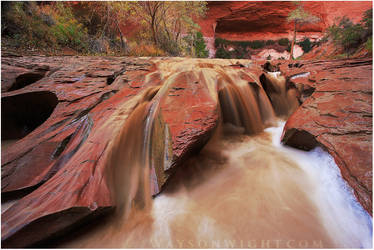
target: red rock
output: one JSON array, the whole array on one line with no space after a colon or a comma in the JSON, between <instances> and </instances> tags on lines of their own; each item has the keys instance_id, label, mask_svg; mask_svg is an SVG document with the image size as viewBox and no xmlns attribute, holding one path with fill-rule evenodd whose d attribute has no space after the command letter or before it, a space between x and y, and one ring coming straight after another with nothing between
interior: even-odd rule
<instances>
[{"instance_id":1,"label":"red rock","mask_svg":"<svg viewBox=\"0 0 374 250\"><path fill-rule=\"evenodd\" d=\"M353 189L358 200L367 211L372 215L372 94L372 60L355 59L355 60L319 61L312 62L302 61L304 66L297 70L303 69L312 72L308 79L313 79L316 90L288 120L284 129L282 141L288 145L308 150L318 145L327 150L334 158L341 171L343 177ZM294 75L293 69L288 69L287 75Z\"/></svg>"},{"instance_id":2,"label":"red rock","mask_svg":"<svg viewBox=\"0 0 374 250\"><path fill-rule=\"evenodd\" d=\"M215 54L214 39L218 37L230 40L246 41L255 40L277 40L281 38L287 38L292 39L293 35L293 24L287 22L287 16L297 6L291 2L280 1L276 2L272 1L208 1L208 11L206 17L198 20L196 20L200 27L207 44L211 56ZM323 1L319 2L307 1L302 3L305 10L320 18L320 22L316 24L310 24L301 26L297 34L297 40L306 37L314 39L321 38L326 28L334 23L336 18L347 16L354 22L359 22L362 18L363 13L373 7L371 2L358 1L352 2Z\"/></svg>"},{"instance_id":3,"label":"red rock","mask_svg":"<svg viewBox=\"0 0 374 250\"><path fill-rule=\"evenodd\" d=\"M207 142L218 122L218 110L217 101L213 99L205 83L204 77L201 74L198 78L192 71L180 73L172 84L169 86L169 90L166 97L161 100L161 108L163 117L165 121L169 126L173 145L173 157L175 160L175 164L186 159L187 155L199 150Z\"/></svg>"},{"instance_id":4,"label":"red rock","mask_svg":"<svg viewBox=\"0 0 374 250\"><path fill-rule=\"evenodd\" d=\"M32 70L20 67L3 64L2 67L2 71L6 71L8 73L6 74L2 74L1 81L1 88L2 92L16 90L23 87L33 83L43 78L46 73L47 69L36 69Z\"/></svg>"},{"instance_id":5,"label":"red rock","mask_svg":"<svg viewBox=\"0 0 374 250\"><path fill-rule=\"evenodd\" d=\"M232 40L257 40L278 39L283 37L287 37L291 38L293 29L292 24L288 23L286 19L288 14L297 6L290 2L275 2L271 1L251 2L243 2L235 1L231 2L225 1L213 1L208 3L208 12L206 18L197 21L201 27L203 35L207 37L212 37L217 36ZM324 2L303 2L303 6L305 10L319 17L321 21L314 25L304 25L300 30L300 35L305 35L309 36L314 34L321 35L321 32L334 23L337 17L348 16L352 21L357 22L361 20L363 12L372 7L371 2L332 2L326 1Z\"/></svg>"},{"instance_id":6,"label":"red rock","mask_svg":"<svg viewBox=\"0 0 374 250\"><path fill-rule=\"evenodd\" d=\"M7 247L25 247L65 232L83 221L111 212L116 205L111 178L110 153L113 149L113 142L140 101L145 100L160 104L153 135L163 141L152 138L158 146L166 147L167 164L157 146L151 153L156 155L157 164L151 167L151 196L158 193L175 167L181 164L188 156L197 151L207 142L217 124L218 114L216 98L205 84L206 80L202 74L195 74L187 69L175 70L174 80L169 84L165 84L172 76L164 76L160 65L156 65L146 59L124 58L66 57L25 57L21 58L3 58L3 64L31 69L39 65L51 65L46 77L37 82L15 91L3 93L1 98L9 98L31 92L47 91L56 95L58 102L51 115L41 125L11 146L2 150L2 192L4 198L22 190L21 199L2 213L2 246ZM296 135L300 132L317 142L304 146L297 136L291 135L296 146L314 147L317 143L325 146L334 157L342 171L343 176L354 189L361 203L368 209L372 203L367 191L371 186L371 172L368 157L371 153L370 141L371 131L371 86L367 74L371 67L366 61L346 61L328 62L321 61L312 63L300 62L301 67L291 67L280 65L288 77L306 70L312 72L307 78L317 90L291 118L286 127ZM259 63L250 65L250 71L258 77L262 72ZM240 70L247 62L230 62L229 69ZM357 73L351 75L349 67L356 67ZM297 78L294 83L303 86L305 82ZM339 103L347 103L342 112ZM301 117L294 115L306 110ZM163 88L157 92L157 86L162 84ZM206 69L215 67L206 63ZM312 116L318 124L313 123Z\"/></svg>"},{"instance_id":7,"label":"red rock","mask_svg":"<svg viewBox=\"0 0 374 250\"><path fill-rule=\"evenodd\" d=\"M63 230L89 216L95 216L110 211L114 204L105 179L106 160L105 155L110 140L114 137L119 127L126 119L126 113L132 112L131 106L125 107L128 100L142 89L134 90L124 84L121 76L117 77L111 85L106 84L107 78L95 78L89 83L91 87L85 87L87 83L78 81L63 81L66 88L59 88L61 83L60 79L70 79L77 74L70 74L68 69L76 69L80 66L87 65L80 75L90 71L89 62L95 62L95 68L102 66L109 72L116 71L121 59L106 61L89 58L80 59L70 58L70 65L35 84L29 86L18 91L3 94L4 99L23 92L28 93L36 89L51 90L58 95L59 103L51 116L41 125L25 137L10 147L2 151L3 164L2 169L2 192L6 195L22 190L31 190L40 185L36 190L21 199L2 214L2 246L23 247L35 243ZM124 115L121 119L114 115L121 111ZM108 101L104 101L118 91L120 91ZM142 62L139 67L150 64ZM62 58L50 58L49 60L59 60ZM108 61L114 66L112 71ZM111 123L107 119L117 119Z\"/></svg>"},{"instance_id":8,"label":"red rock","mask_svg":"<svg viewBox=\"0 0 374 250\"><path fill-rule=\"evenodd\" d=\"M63 63L63 67L37 82L16 91L3 93L2 99L42 90L57 94L58 103L50 117L34 130L11 146L2 151L2 189L3 197L10 197L21 192L21 199L2 213L2 246L7 247L23 247L31 245L63 232L85 220L111 212L116 205L109 176L111 171L108 161L112 145L111 141L115 138L131 113L135 108L143 89L161 84L161 77L155 66L144 59L112 58L108 59L87 57L56 58L30 58L5 59L7 63L20 64L29 60L47 64ZM218 118L217 104L211 97L203 82L195 83L184 80L170 85L166 95L162 97L160 113L170 128L170 140L173 147L171 162L165 169L152 169L153 173L161 176L151 176L152 195L157 194L170 175L165 172L178 165L185 157L201 148L208 139L214 128ZM173 95L180 87L185 89L180 96ZM172 107L167 105L171 103L178 103ZM184 107L182 113L179 107ZM2 131L3 136L8 131ZM116 78L108 82L111 77Z\"/></svg>"}]
</instances>

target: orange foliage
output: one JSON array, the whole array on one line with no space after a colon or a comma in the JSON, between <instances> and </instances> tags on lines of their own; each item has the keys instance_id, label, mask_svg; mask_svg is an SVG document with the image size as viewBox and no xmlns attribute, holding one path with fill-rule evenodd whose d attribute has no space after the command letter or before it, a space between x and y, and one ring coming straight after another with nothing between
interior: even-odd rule
<instances>
[{"instance_id":1,"label":"orange foliage","mask_svg":"<svg viewBox=\"0 0 374 250\"><path fill-rule=\"evenodd\" d=\"M156 47L155 45L151 44L137 44L139 45L132 46L129 54L131 56L166 56L166 53L162 50Z\"/></svg>"}]
</instances>

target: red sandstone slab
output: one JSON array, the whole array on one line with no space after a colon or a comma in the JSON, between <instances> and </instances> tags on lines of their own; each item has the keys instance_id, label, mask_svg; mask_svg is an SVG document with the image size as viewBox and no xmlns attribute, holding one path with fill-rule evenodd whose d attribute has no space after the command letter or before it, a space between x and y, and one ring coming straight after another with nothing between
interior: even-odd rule
<instances>
[{"instance_id":1,"label":"red sandstone slab","mask_svg":"<svg viewBox=\"0 0 374 250\"><path fill-rule=\"evenodd\" d=\"M284 129L282 141L287 145L307 149L319 145L326 149L334 158L342 173L343 177L354 190L359 201L368 212L372 215L372 98L372 64L370 60L359 59L355 60L343 60L319 62L306 62L305 68L312 72L310 78L315 79L316 90L288 120ZM292 74L292 69L288 70L287 74Z\"/></svg>"}]
</instances>

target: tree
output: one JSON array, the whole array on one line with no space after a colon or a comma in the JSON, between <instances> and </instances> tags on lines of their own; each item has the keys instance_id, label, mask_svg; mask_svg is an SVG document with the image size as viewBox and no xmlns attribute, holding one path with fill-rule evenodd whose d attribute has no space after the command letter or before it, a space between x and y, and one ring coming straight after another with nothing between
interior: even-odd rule
<instances>
[{"instance_id":1,"label":"tree","mask_svg":"<svg viewBox=\"0 0 374 250\"><path fill-rule=\"evenodd\" d=\"M80 6L80 8L77 8L78 13L75 14L80 17L81 21L88 27L89 34L101 39L105 36L114 39L119 36L121 43L121 48L126 50L127 46L125 42L125 38L120 28L120 23L126 23L126 22L130 15L133 4L132 2L122 1L89 1L85 2L77 2Z\"/></svg>"},{"instance_id":2,"label":"tree","mask_svg":"<svg viewBox=\"0 0 374 250\"><path fill-rule=\"evenodd\" d=\"M189 53L192 57L203 58L207 58L209 55L209 51L207 50L205 41L201 32L197 32L195 33L191 33L186 36L183 38L186 43L186 44L190 45L187 49L188 55Z\"/></svg>"},{"instance_id":3,"label":"tree","mask_svg":"<svg viewBox=\"0 0 374 250\"><path fill-rule=\"evenodd\" d=\"M210 51L206 50L206 45L203 36L201 32L197 32L196 34L195 43L194 41L195 53L196 57L201 58L207 58L209 56L209 52Z\"/></svg>"},{"instance_id":4,"label":"tree","mask_svg":"<svg viewBox=\"0 0 374 250\"><path fill-rule=\"evenodd\" d=\"M347 57L356 52L361 45L365 43L367 49L371 52L372 30L372 25L371 10L369 10L364 13L364 17L361 23L353 23L348 17L344 16L339 20L337 18L338 24L331 25L328 29L328 34L332 39L335 45L339 46L344 49L345 54L346 53Z\"/></svg>"},{"instance_id":5,"label":"tree","mask_svg":"<svg viewBox=\"0 0 374 250\"><path fill-rule=\"evenodd\" d=\"M372 24L373 10L371 9L369 9L364 12L362 21L361 22L363 26L366 30L367 36L370 37L372 36L372 28L373 22Z\"/></svg>"},{"instance_id":6,"label":"tree","mask_svg":"<svg viewBox=\"0 0 374 250\"><path fill-rule=\"evenodd\" d=\"M206 2L198 1L175 1L171 2L163 1L139 1L135 9L137 16L147 24L150 31L153 42L156 47L159 47L173 55L179 54L182 41L182 36L198 31L200 27L193 21L195 18L204 17L206 10ZM189 45L193 47L193 44Z\"/></svg>"},{"instance_id":7,"label":"tree","mask_svg":"<svg viewBox=\"0 0 374 250\"><path fill-rule=\"evenodd\" d=\"M289 22L293 22L294 24L294 32L292 42L291 44L290 59L294 59L293 58L294 45L296 41L296 37L297 29L303 25L307 23L315 23L319 21L320 19L304 10L304 9L300 3L295 3L298 5L295 10L294 10L288 14L287 21Z\"/></svg>"}]
</instances>

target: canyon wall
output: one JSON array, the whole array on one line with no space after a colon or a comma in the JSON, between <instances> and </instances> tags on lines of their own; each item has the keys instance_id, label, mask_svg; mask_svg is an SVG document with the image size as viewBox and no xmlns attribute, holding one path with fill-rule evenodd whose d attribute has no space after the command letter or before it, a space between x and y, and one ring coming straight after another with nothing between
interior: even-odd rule
<instances>
[{"instance_id":1,"label":"canyon wall","mask_svg":"<svg viewBox=\"0 0 374 250\"><path fill-rule=\"evenodd\" d=\"M205 18L197 21L201 28L210 52L211 57L214 53L214 39L218 37L230 40L274 40L282 38L292 38L293 24L287 23L287 15L297 7L293 2L287 2L279 1L275 2L271 1L241 2L237 1L213 1L208 3L209 9ZM320 18L320 22L312 25L304 25L299 31L298 38L306 37L316 39L321 37L323 32L326 28L334 23L336 19L346 16L354 22L359 22L362 18L363 13L368 9L372 8L372 2L368 1L355 2L339 1L325 1L321 2L303 2L304 9L316 16Z\"/></svg>"}]
</instances>

